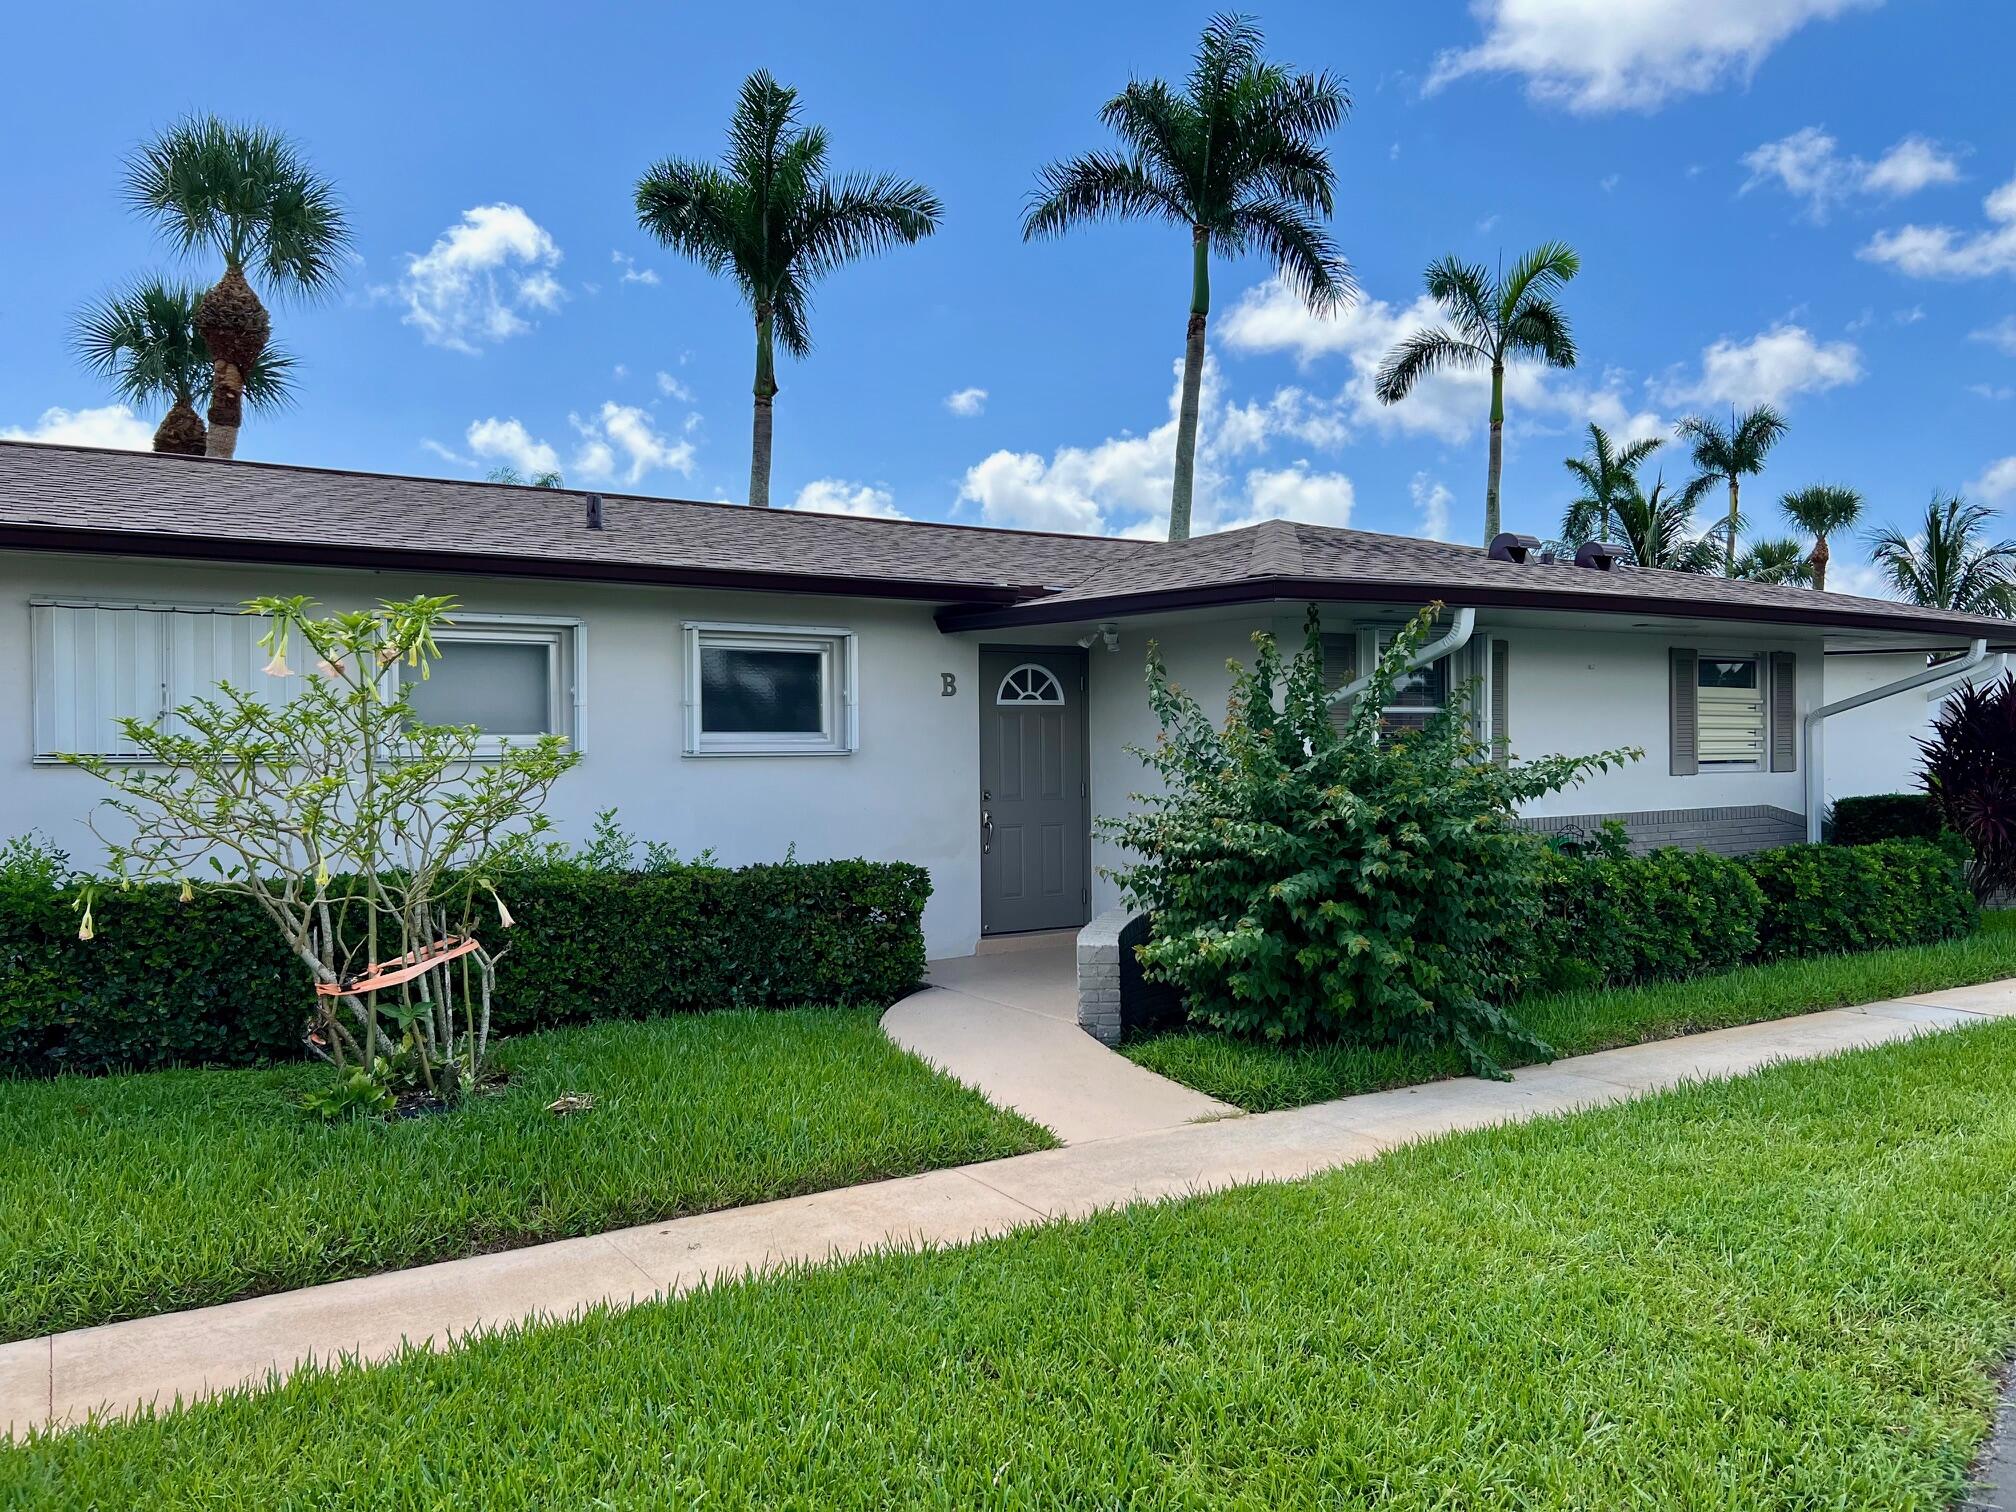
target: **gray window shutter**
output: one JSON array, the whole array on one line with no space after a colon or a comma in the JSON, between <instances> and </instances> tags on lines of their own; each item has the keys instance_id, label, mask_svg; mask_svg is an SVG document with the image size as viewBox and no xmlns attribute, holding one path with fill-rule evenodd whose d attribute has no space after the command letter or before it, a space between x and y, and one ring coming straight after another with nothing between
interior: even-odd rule
<instances>
[{"instance_id":1,"label":"gray window shutter","mask_svg":"<svg viewBox=\"0 0 2016 1512\"><path fill-rule=\"evenodd\" d=\"M1670 742L1670 774L1675 775L1694 775L1698 773L1698 653L1693 648L1670 648L1669 726Z\"/></svg>"},{"instance_id":2,"label":"gray window shutter","mask_svg":"<svg viewBox=\"0 0 2016 1512\"><path fill-rule=\"evenodd\" d=\"M1769 716L1770 770L1774 772L1790 772L1797 770L1797 709L1796 654L1789 652L1772 652L1769 658L1770 671Z\"/></svg>"},{"instance_id":3,"label":"gray window shutter","mask_svg":"<svg viewBox=\"0 0 2016 1512\"><path fill-rule=\"evenodd\" d=\"M1324 661L1324 685L1326 692L1333 693L1355 679L1357 637L1354 633L1324 634L1321 639ZM1329 716L1334 729L1342 734L1349 716L1349 703L1334 703L1329 706Z\"/></svg>"},{"instance_id":4,"label":"gray window shutter","mask_svg":"<svg viewBox=\"0 0 2016 1512\"><path fill-rule=\"evenodd\" d=\"M1509 643L1503 639L1493 639L1489 644L1490 664L1490 721L1493 760L1501 766L1509 764L1510 755L1509 708Z\"/></svg>"}]
</instances>

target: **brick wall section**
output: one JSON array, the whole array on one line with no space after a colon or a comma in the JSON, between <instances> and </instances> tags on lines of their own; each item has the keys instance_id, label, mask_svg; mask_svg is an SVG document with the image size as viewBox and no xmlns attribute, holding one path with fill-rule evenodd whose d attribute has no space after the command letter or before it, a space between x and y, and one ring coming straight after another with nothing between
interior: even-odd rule
<instances>
[{"instance_id":1,"label":"brick wall section","mask_svg":"<svg viewBox=\"0 0 2016 1512\"><path fill-rule=\"evenodd\" d=\"M1078 1021L1082 1029L1109 1047L1119 1043L1123 1029L1122 994L1121 936L1129 922L1137 917L1133 910L1122 907L1099 914L1078 933L1076 951L1078 982Z\"/></svg>"},{"instance_id":2,"label":"brick wall section","mask_svg":"<svg viewBox=\"0 0 2016 1512\"><path fill-rule=\"evenodd\" d=\"M1805 841L1805 821L1801 815L1779 807L1758 805L1520 819L1521 826L1539 833L1557 833L1568 829L1592 832L1607 819L1623 823L1635 855L1666 846L1706 850L1726 855L1736 855Z\"/></svg>"}]
</instances>

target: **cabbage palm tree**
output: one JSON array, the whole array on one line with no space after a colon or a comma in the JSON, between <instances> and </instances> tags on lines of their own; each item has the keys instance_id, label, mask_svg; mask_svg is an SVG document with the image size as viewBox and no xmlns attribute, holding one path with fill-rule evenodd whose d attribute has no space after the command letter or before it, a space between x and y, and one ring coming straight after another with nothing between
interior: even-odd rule
<instances>
[{"instance_id":1,"label":"cabbage palm tree","mask_svg":"<svg viewBox=\"0 0 2016 1512\"><path fill-rule=\"evenodd\" d=\"M1413 332L1385 357L1375 378L1375 390L1382 403L1393 404L1404 399L1421 379L1445 368L1489 367L1491 388L1484 539L1486 544L1499 533L1504 421L1504 375L1508 362L1530 356L1559 368L1572 368L1577 358L1567 318L1553 296L1579 272L1579 256L1563 242L1547 242L1520 257L1509 274L1496 274L1448 256L1430 265L1424 277L1428 293L1442 308L1450 324Z\"/></svg>"},{"instance_id":2,"label":"cabbage palm tree","mask_svg":"<svg viewBox=\"0 0 2016 1512\"><path fill-rule=\"evenodd\" d=\"M247 377L266 349L271 319L247 278L248 270L286 293L311 296L327 293L339 282L351 234L331 182L314 172L292 141L261 126L193 115L178 122L136 151L126 166L126 198L184 254L210 253L224 261L223 275L199 300L195 319L211 361L208 456L234 457Z\"/></svg>"},{"instance_id":3,"label":"cabbage palm tree","mask_svg":"<svg viewBox=\"0 0 2016 1512\"><path fill-rule=\"evenodd\" d=\"M1788 537L1752 542L1739 557L1731 576L1752 581L1782 585L1815 586L1815 565L1801 541Z\"/></svg>"},{"instance_id":4,"label":"cabbage palm tree","mask_svg":"<svg viewBox=\"0 0 2016 1512\"><path fill-rule=\"evenodd\" d=\"M196 322L201 292L194 287L149 277L82 310L73 320L72 347L87 369L108 380L120 398L139 407L165 400L171 405L154 434L154 451L202 456L207 432L193 405L196 395L210 387L214 364ZM292 402L294 358L269 344L244 374L243 399L257 409L281 408Z\"/></svg>"},{"instance_id":5,"label":"cabbage palm tree","mask_svg":"<svg viewBox=\"0 0 2016 1512\"><path fill-rule=\"evenodd\" d=\"M1692 535L1691 520L1702 496L1714 485L1714 479L1697 477L1675 493L1666 492L1661 474L1648 496L1634 483L1616 502L1618 528L1637 566L1697 574L1712 573L1716 567L1716 546L1710 537Z\"/></svg>"},{"instance_id":6,"label":"cabbage palm tree","mask_svg":"<svg viewBox=\"0 0 2016 1512\"><path fill-rule=\"evenodd\" d=\"M1957 612L2010 616L2016 613L2016 540L1986 540L1986 529L1995 512L1956 495L1935 495L1927 506L1919 533L1911 537L1892 527L1870 535L1872 559L1904 600L1918 605Z\"/></svg>"},{"instance_id":7,"label":"cabbage palm tree","mask_svg":"<svg viewBox=\"0 0 2016 1512\"><path fill-rule=\"evenodd\" d=\"M1646 438L1617 447L1605 429L1593 423L1588 426L1590 440L1582 456L1565 459L1563 464L1582 485L1582 495L1570 503L1562 521L1562 538L1578 544L1587 540L1608 541L1619 502L1637 488L1637 469L1664 443L1658 438Z\"/></svg>"},{"instance_id":8,"label":"cabbage palm tree","mask_svg":"<svg viewBox=\"0 0 2016 1512\"><path fill-rule=\"evenodd\" d=\"M1814 543L1809 557L1811 585L1817 590L1825 591L1827 567L1831 556L1828 537L1849 531L1861 517L1864 501L1859 493L1847 487L1823 484L1810 486L1784 495L1781 506L1793 523L1812 536Z\"/></svg>"},{"instance_id":9,"label":"cabbage palm tree","mask_svg":"<svg viewBox=\"0 0 2016 1512\"><path fill-rule=\"evenodd\" d=\"M769 504L776 344L798 359L810 353L809 312L811 287L826 273L899 244L913 244L938 229L943 209L937 195L919 184L885 174L827 178L828 138L824 128L799 126L798 94L760 70L745 79L728 132L728 152L722 165L669 157L648 169L635 186L635 207L640 225L661 243L735 282L753 313L756 343L749 502L761 508Z\"/></svg>"},{"instance_id":10,"label":"cabbage palm tree","mask_svg":"<svg viewBox=\"0 0 2016 1512\"><path fill-rule=\"evenodd\" d=\"M1683 419L1676 428L1677 435L1690 443L1694 464L1703 475L1727 483L1729 506L1724 532L1724 571L1733 577L1741 528L1740 503L1740 478L1761 472L1766 455L1787 430L1787 422L1770 406L1761 404L1739 416L1732 405L1730 421L1726 428L1713 419L1696 416Z\"/></svg>"},{"instance_id":11,"label":"cabbage palm tree","mask_svg":"<svg viewBox=\"0 0 2016 1512\"><path fill-rule=\"evenodd\" d=\"M1044 167L1024 221L1024 240L1057 235L1079 224L1108 219L1154 219L1185 227L1190 237L1192 278L1173 474L1169 539L1184 540L1190 534L1212 253L1234 257L1256 249L1272 262L1278 275L1314 312L1329 312L1351 296L1350 274L1322 223L1334 206L1334 173L1322 140L1341 122L1351 103L1342 83L1328 74L1298 74L1261 58L1262 34L1250 17L1220 14L1208 21L1183 88L1158 79L1132 81L1102 108L1101 120L1121 139L1121 150L1090 153Z\"/></svg>"}]
</instances>

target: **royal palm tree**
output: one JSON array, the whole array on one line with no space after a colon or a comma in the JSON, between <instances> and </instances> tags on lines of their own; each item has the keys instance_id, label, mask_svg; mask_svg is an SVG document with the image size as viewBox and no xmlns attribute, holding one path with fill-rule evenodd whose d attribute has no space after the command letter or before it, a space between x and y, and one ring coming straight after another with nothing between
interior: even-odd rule
<instances>
[{"instance_id":1,"label":"royal palm tree","mask_svg":"<svg viewBox=\"0 0 2016 1512\"><path fill-rule=\"evenodd\" d=\"M315 173L290 139L257 125L224 121L212 116L191 116L174 124L131 156L126 167L126 196L184 255L206 252L222 258L225 272L199 300L195 319L211 361L208 456L234 457L247 376L258 362L270 337L270 317L246 276L251 271L284 293L308 296L328 293L340 280L351 234L331 182Z\"/></svg>"},{"instance_id":2,"label":"royal palm tree","mask_svg":"<svg viewBox=\"0 0 2016 1512\"><path fill-rule=\"evenodd\" d=\"M1740 478L1761 472L1766 455L1787 430L1787 422L1769 405L1759 405L1739 416L1733 406L1727 428L1711 418L1696 416L1683 419L1676 428L1677 436L1690 443L1693 462L1702 474L1727 484L1729 507L1724 529L1724 568L1727 575L1734 575L1741 524L1740 507Z\"/></svg>"},{"instance_id":3,"label":"royal palm tree","mask_svg":"<svg viewBox=\"0 0 2016 1512\"><path fill-rule=\"evenodd\" d=\"M1871 558L1903 599L1922 606L1958 612L2008 616L2016 612L2016 540L1987 540L1987 525L1996 512L1955 495L1936 495L1928 503L1919 533L1911 537L1892 527L1871 534Z\"/></svg>"},{"instance_id":4,"label":"royal palm tree","mask_svg":"<svg viewBox=\"0 0 2016 1512\"><path fill-rule=\"evenodd\" d=\"M1563 538L1578 544L1589 539L1608 541L1619 502L1637 488L1637 470L1664 443L1658 438L1646 438L1618 447L1603 428L1593 423L1588 426L1589 442L1582 456L1565 459L1563 464L1582 485L1583 493L1569 505L1562 522Z\"/></svg>"},{"instance_id":5,"label":"royal palm tree","mask_svg":"<svg viewBox=\"0 0 2016 1512\"><path fill-rule=\"evenodd\" d=\"M1781 502L1786 515L1799 527L1814 538L1809 558L1811 584L1817 590L1825 591L1827 567L1831 556L1828 537L1849 531L1861 517L1864 501L1859 493L1847 486L1815 485L1786 494Z\"/></svg>"},{"instance_id":6,"label":"royal palm tree","mask_svg":"<svg viewBox=\"0 0 2016 1512\"><path fill-rule=\"evenodd\" d=\"M1713 478L1696 478L1673 494L1666 491L1662 473L1648 496L1634 483L1616 502L1618 529L1638 566L1696 574L1712 573L1717 566L1715 542L1709 537L1693 535L1691 523L1701 497L1715 484Z\"/></svg>"},{"instance_id":7,"label":"royal palm tree","mask_svg":"<svg viewBox=\"0 0 2016 1512\"><path fill-rule=\"evenodd\" d=\"M1815 567L1803 542L1787 537L1752 542L1739 557L1731 576L1752 581L1782 585L1815 586Z\"/></svg>"},{"instance_id":8,"label":"royal palm tree","mask_svg":"<svg viewBox=\"0 0 2016 1512\"><path fill-rule=\"evenodd\" d=\"M208 389L214 372L211 356L197 325L199 289L149 277L80 311L73 321L72 346L80 360L92 372L108 380L120 398L139 407L165 400L170 405L153 438L154 451L202 456L207 432L193 405L197 394ZM243 399L257 409L281 408L293 401L293 357L268 344L244 374Z\"/></svg>"},{"instance_id":9,"label":"royal palm tree","mask_svg":"<svg viewBox=\"0 0 2016 1512\"><path fill-rule=\"evenodd\" d=\"M1322 223L1333 209L1334 174L1322 140L1341 122L1351 103L1342 83L1327 73L1298 74L1261 58L1262 33L1249 17L1218 14L1205 27L1188 79L1180 89L1160 79L1132 81L1103 107L1100 118L1121 140L1122 150L1090 153L1044 167L1023 224L1025 240L1058 234L1084 222L1124 218L1156 219L1184 226L1191 237L1192 281L1176 439L1169 538L1182 541L1190 534L1201 389L1210 301L1210 257L1258 250L1272 262L1278 275L1314 312L1329 312L1351 296L1350 274Z\"/></svg>"},{"instance_id":10,"label":"royal palm tree","mask_svg":"<svg viewBox=\"0 0 2016 1512\"><path fill-rule=\"evenodd\" d=\"M938 229L943 209L937 195L919 184L885 174L828 179L828 139L823 127L799 125L798 94L760 70L745 79L728 132L728 152L722 165L670 158L651 166L635 187L635 206L640 225L664 244L736 283L753 312L756 342L749 503L761 507L769 504L776 344L800 359L812 348L808 322L811 287L827 272L899 244L913 244Z\"/></svg>"},{"instance_id":11,"label":"royal palm tree","mask_svg":"<svg viewBox=\"0 0 2016 1512\"><path fill-rule=\"evenodd\" d=\"M1376 375L1375 389L1382 403L1393 404L1404 399L1421 379L1443 369L1487 366L1492 377L1484 537L1486 544L1499 533L1504 419L1504 376L1508 362L1528 356L1562 369L1572 367L1577 357L1566 315L1553 296L1579 272L1579 256L1563 242L1548 242L1523 255L1508 274L1496 275L1450 256L1431 264L1424 277L1428 293L1441 307L1450 324L1414 332L1387 355Z\"/></svg>"}]
</instances>

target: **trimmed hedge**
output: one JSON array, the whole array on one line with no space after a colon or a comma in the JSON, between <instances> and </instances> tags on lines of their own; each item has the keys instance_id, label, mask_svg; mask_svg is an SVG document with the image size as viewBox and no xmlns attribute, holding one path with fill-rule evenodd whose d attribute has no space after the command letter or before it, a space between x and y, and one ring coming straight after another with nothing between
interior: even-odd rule
<instances>
[{"instance_id":1,"label":"trimmed hedge","mask_svg":"<svg viewBox=\"0 0 2016 1512\"><path fill-rule=\"evenodd\" d=\"M1836 845L1853 846L1893 839L1937 840L1944 828L1943 818L1929 793L1893 793L1840 798L1833 806L1831 839Z\"/></svg>"},{"instance_id":2,"label":"trimmed hedge","mask_svg":"<svg viewBox=\"0 0 2016 1512\"><path fill-rule=\"evenodd\" d=\"M1763 893L1765 905L1759 928L1759 957L1767 960L1926 943L1967 933L1978 924L1978 907L1965 879L1964 862L1952 849L1918 840L1885 840L1863 845L1797 845L1758 853L1745 859Z\"/></svg>"},{"instance_id":3,"label":"trimmed hedge","mask_svg":"<svg viewBox=\"0 0 2016 1512\"><path fill-rule=\"evenodd\" d=\"M686 864L627 874L560 866L515 874L502 888L517 920L499 965L494 1031L511 1032L600 1018L636 1018L712 1009L889 1003L917 986L926 964L920 917L931 889L925 869L910 864L845 860L726 868ZM142 887L100 896L95 940L80 942L70 895L29 874L0 872L0 1075L149 1068L178 1064L246 1064L296 1058L311 998L306 975L251 899L204 893L183 905L174 887Z\"/></svg>"},{"instance_id":4,"label":"trimmed hedge","mask_svg":"<svg viewBox=\"0 0 2016 1512\"><path fill-rule=\"evenodd\" d=\"M1535 976L1542 989L1560 990L1685 977L1734 968L1755 954L1765 897L1741 861L1708 852L1666 848L1637 858L1563 854L1550 848L1541 867L1542 917L1535 938Z\"/></svg>"},{"instance_id":5,"label":"trimmed hedge","mask_svg":"<svg viewBox=\"0 0 2016 1512\"><path fill-rule=\"evenodd\" d=\"M1543 915L1534 936L1532 978L1543 989L1560 990L1679 978L1734 968L1748 961L1831 954L1931 942L1965 934L1978 923L1978 911L1965 879L1965 857L1947 835L1939 842L1888 840L1859 845L1794 845L1733 858L1667 848L1642 857L1565 854L1550 847L1541 867Z\"/></svg>"}]
</instances>

